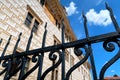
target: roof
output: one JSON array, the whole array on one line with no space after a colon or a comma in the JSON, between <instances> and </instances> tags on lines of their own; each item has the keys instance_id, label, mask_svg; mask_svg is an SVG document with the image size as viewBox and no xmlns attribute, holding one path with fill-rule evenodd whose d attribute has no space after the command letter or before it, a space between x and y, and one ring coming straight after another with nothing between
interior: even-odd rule
<instances>
[{"instance_id":1,"label":"roof","mask_svg":"<svg viewBox=\"0 0 120 80\"><path fill-rule=\"evenodd\" d=\"M54 17L54 18L58 20L59 23L63 22L62 21L62 19L64 19L65 31L70 34L71 37L74 42L76 39L76 37L70 25L68 18L67 19L65 8L60 4L59 0L55 0L51 1L50 0L46 0L46 5L47 3L48 8Z\"/></svg>"},{"instance_id":2,"label":"roof","mask_svg":"<svg viewBox=\"0 0 120 80\"><path fill-rule=\"evenodd\" d=\"M119 75L118 77L105 77L104 80L120 80L120 79Z\"/></svg>"}]
</instances>

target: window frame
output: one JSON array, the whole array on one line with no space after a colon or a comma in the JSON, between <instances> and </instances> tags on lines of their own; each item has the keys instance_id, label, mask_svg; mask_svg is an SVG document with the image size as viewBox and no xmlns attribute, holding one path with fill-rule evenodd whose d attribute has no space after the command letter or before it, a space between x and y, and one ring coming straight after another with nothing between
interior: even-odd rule
<instances>
[{"instance_id":1,"label":"window frame","mask_svg":"<svg viewBox=\"0 0 120 80\"><path fill-rule=\"evenodd\" d=\"M33 15L29 12L28 11L24 24L28 27L30 27L33 19ZM31 19L30 20L30 18L31 18Z\"/></svg>"},{"instance_id":2,"label":"window frame","mask_svg":"<svg viewBox=\"0 0 120 80\"><path fill-rule=\"evenodd\" d=\"M65 53L65 59L68 63L69 61L69 52L66 48Z\"/></svg>"},{"instance_id":3,"label":"window frame","mask_svg":"<svg viewBox=\"0 0 120 80\"><path fill-rule=\"evenodd\" d=\"M70 55L71 64L73 67L74 63L75 57L74 59L73 55Z\"/></svg>"},{"instance_id":4,"label":"window frame","mask_svg":"<svg viewBox=\"0 0 120 80\"><path fill-rule=\"evenodd\" d=\"M37 32L39 26L39 22L35 19L34 21L33 28L33 32ZM35 22L36 22L36 23L35 24Z\"/></svg>"},{"instance_id":5,"label":"window frame","mask_svg":"<svg viewBox=\"0 0 120 80\"><path fill-rule=\"evenodd\" d=\"M40 18L35 12L28 4L27 6L27 10L28 10L25 21L24 20L24 24L28 19L29 22L28 15L29 14L33 16L33 17L30 24L29 25L31 26L27 26L27 24L25 24L27 27L31 29L35 27L35 31L32 32L38 33L37 32L37 31L39 27L39 26L43 24L43 22ZM35 22L39 23L37 24L39 25L35 26L36 25Z\"/></svg>"}]
</instances>

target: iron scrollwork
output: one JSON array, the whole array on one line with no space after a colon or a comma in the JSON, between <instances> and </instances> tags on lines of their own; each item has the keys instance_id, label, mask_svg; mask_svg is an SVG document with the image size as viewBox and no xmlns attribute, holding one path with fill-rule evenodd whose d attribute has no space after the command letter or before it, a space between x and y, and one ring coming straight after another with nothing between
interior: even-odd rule
<instances>
[{"instance_id":1,"label":"iron scrollwork","mask_svg":"<svg viewBox=\"0 0 120 80\"><path fill-rule=\"evenodd\" d=\"M107 69L120 58L120 40L119 39L120 37L116 38L118 37L115 38L111 37L111 38L104 41L103 43L103 47L105 50L109 52L113 52L116 48L118 46L119 49L118 50L117 54L108 61L102 68L100 72L100 77L99 75L100 79L101 80L105 79L104 78L104 75ZM106 2L106 9L110 12L110 16L115 28L117 33L120 34L120 29L118 24L114 16L112 8L109 6L108 5ZM117 45L117 46L115 46L115 42Z\"/></svg>"},{"instance_id":2,"label":"iron scrollwork","mask_svg":"<svg viewBox=\"0 0 120 80\"><path fill-rule=\"evenodd\" d=\"M107 40L103 42L103 46L106 51L111 52L115 50L115 47L119 46L117 47L119 48L117 54L113 57L111 57L113 58L109 60L102 68L100 74L100 80L103 80L104 78L105 71L114 63L120 58L120 40L118 39L111 39ZM117 45L118 46L115 46L115 42Z\"/></svg>"},{"instance_id":3,"label":"iron scrollwork","mask_svg":"<svg viewBox=\"0 0 120 80\"><path fill-rule=\"evenodd\" d=\"M65 80L69 80L69 78L72 72L85 62L88 58L90 54L88 50L88 47L87 46L84 46L80 47L81 48L83 48L85 51L85 55L83 59L82 59L70 68L66 74L66 76ZM84 52L79 49L79 47L76 47L75 46L74 51L75 55L79 57L79 55L80 57L83 53Z\"/></svg>"},{"instance_id":4,"label":"iron scrollwork","mask_svg":"<svg viewBox=\"0 0 120 80\"><path fill-rule=\"evenodd\" d=\"M101 71L99 76L100 80L104 80L104 74L108 68L120 58L120 36L119 32L120 29L114 17L112 9L106 4L106 7L110 13L110 16L114 25L116 32L113 32L96 36L90 37L89 36L87 26L87 19L85 15L83 14L84 21L84 25L86 36L86 38L79 40L71 42L65 43L64 36L65 33L63 32L65 31L64 20L62 20L62 35L61 33L62 39L62 44L60 44L52 46L45 47L46 38L47 34L47 22L45 25L45 31L43 35L42 47L37 49L32 50L28 50L30 49L30 45L32 41L33 35L33 28L31 31L30 38L29 36L28 43L26 49L26 51L22 52L18 53L20 54L15 54L20 40L22 33L20 33L18 39L16 43L12 54L10 55L5 55L5 53L8 47L12 36L10 36L6 45L0 58L0 62L3 68L5 68L0 72L0 76L1 75L5 73L4 78L4 80L8 80L11 79L12 76L19 72L20 72L19 75L18 80L24 80L34 71L38 68L38 71L37 80L44 80L47 74L55 69L61 64L61 80L69 80L69 78L73 71L83 64L86 60L90 57L91 66L93 75L93 79L95 80L99 79L97 78L96 69L94 63L94 59L92 51L92 44L96 43L103 42L103 47L106 51L111 52L115 50L116 48L115 44L112 43L116 43L119 49L117 54L102 67ZM84 57L70 68L66 74L65 73L65 58L64 53L65 55L65 49L69 49L67 48L74 48L74 54L78 57L82 55L83 55L83 53L81 49L82 48L84 49L85 55ZM48 54L49 60L51 60L53 64L47 69L45 70L47 71L42 72L43 70L44 54ZM33 64L34 62L34 66L25 73L24 73L26 62L27 64L28 56L31 56L31 60ZM44 6L44 0L41 0L41 2ZM16 68L13 69L13 65L17 65Z\"/></svg>"},{"instance_id":5,"label":"iron scrollwork","mask_svg":"<svg viewBox=\"0 0 120 80\"><path fill-rule=\"evenodd\" d=\"M3 67L7 67L3 70L4 73L4 71L7 72L5 74L4 80L7 80L10 79L12 76L17 73L18 70L19 70L20 59L19 58L15 58L14 54L15 55L17 47L18 46L20 40L20 37L21 37L22 33L19 34L19 37L15 45L12 56L10 59L5 60L2 65ZM8 47L11 38L11 35L8 41L8 43L6 44L6 46L5 46L7 50L7 47ZM16 68L13 68L14 65L17 65ZM3 56L6 50L5 51L4 50L2 55ZM6 71L5 70L6 70Z\"/></svg>"},{"instance_id":6,"label":"iron scrollwork","mask_svg":"<svg viewBox=\"0 0 120 80\"><path fill-rule=\"evenodd\" d=\"M53 63L54 64L50 67L42 74L41 79L42 80L44 80L45 76L51 71L58 67L62 61L62 52L58 50L56 51L51 51L49 54L49 58ZM59 57L58 56L58 61L57 59L57 55L54 53L57 52ZM57 60L57 61L56 62L56 60Z\"/></svg>"},{"instance_id":7,"label":"iron scrollwork","mask_svg":"<svg viewBox=\"0 0 120 80\"><path fill-rule=\"evenodd\" d=\"M5 68L0 72L0 76L1 75L6 72L8 63L8 58L7 60L3 60L5 61L0 60L0 64L2 64L2 68L3 67ZM10 35L9 39L8 40L7 44L6 44L1 56L2 57L3 57L5 53L10 42L12 36ZM3 62L1 62L1 61L2 61Z\"/></svg>"},{"instance_id":8,"label":"iron scrollwork","mask_svg":"<svg viewBox=\"0 0 120 80\"><path fill-rule=\"evenodd\" d=\"M35 63L36 63L33 67L26 72L22 77L21 80L25 80L28 76L38 68L40 59L40 55L33 55L32 58L32 62Z\"/></svg>"}]
</instances>

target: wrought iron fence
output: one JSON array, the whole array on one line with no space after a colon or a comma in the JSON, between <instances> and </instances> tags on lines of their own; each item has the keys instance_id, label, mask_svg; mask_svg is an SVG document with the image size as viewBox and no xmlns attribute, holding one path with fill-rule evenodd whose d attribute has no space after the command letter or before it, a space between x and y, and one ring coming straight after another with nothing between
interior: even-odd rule
<instances>
[{"instance_id":1,"label":"wrought iron fence","mask_svg":"<svg viewBox=\"0 0 120 80\"><path fill-rule=\"evenodd\" d=\"M20 72L19 75L18 80L23 80L27 78L30 74L38 68L38 71L37 80L44 80L44 79L48 73L56 68L61 64L62 65L61 70L62 75L61 76L61 80L69 80L71 73L80 66L90 57L90 61L93 75L93 79L95 80L100 79L100 80L104 80L104 74L109 67L120 58L120 50L118 50L118 53L110 60L103 66L100 72L99 79L97 76L96 68L94 62L94 58L92 50L92 48L91 44L102 42L103 42L103 47L106 51L110 52L114 51L115 47L115 44L113 44L113 42L116 43L120 49L120 29L115 18L114 17L112 9L106 4L106 7L110 13L110 17L111 17L113 23L116 30L117 31L113 32L97 36L89 37L88 31L87 28L87 19L85 15L83 14L84 21L84 25L86 36L86 38L79 40L67 43L64 43L64 23L62 26L62 44L58 44L57 46L53 46L45 47L45 46L47 31L46 26L47 28L47 22L45 26L45 31L43 37L42 47L37 49L31 50L29 50L31 43L33 35L33 33L34 27L31 31L31 33L27 44L26 51L22 52L18 54L15 54L19 43L20 42L22 33L20 33L12 54L10 55L5 55L5 53L11 40L11 37L13 36L10 36L8 41L4 49L0 58L0 62L3 68L4 68L0 73L1 77L4 73L4 80L8 80L17 73ZM71 67L65 75L65 49L70 48L72 47L74 48L74 52L76 56L81 56L82 54L81 48L83 48L84 49L86 54L85 54L84 58ZM46 52L49 52L49 59L54 62L57 58L58 57L58 59L56 63L51 66L43 72L42 71L43 66L44 54L46 54ZM32 62L35 63L36 63L32 68L25 73L24 70L25 70L25 66L27 62L28 58L27 56L32 56ZM12 67L14 64L17 65L14 70ZM53 53L57 52L58 54L58 56L55 54Z\"/></svg>"}]
</instances>

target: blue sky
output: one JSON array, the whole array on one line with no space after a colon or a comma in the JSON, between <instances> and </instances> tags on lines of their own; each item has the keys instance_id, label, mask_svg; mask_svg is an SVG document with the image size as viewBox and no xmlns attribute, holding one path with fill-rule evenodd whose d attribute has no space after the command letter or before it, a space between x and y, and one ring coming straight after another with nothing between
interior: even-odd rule
<instances>
[{"instance_id":1,"label":"blue sky","mask_svg":"<svg viewBox=\"0 0 120 80\"><path fill-rule=\"evenodd\" d=\"M109 12L106 10L105 6L105 2L107 2L108 3L110 7L112 7L114 14L115 17L119 25L120 21L120 0L113 0L115 1L111 0L60 0L61 3L65 8L68 14L68 18L70 22L71 26L73 30L76 35L77 39L81 39L86 37L85 36L83 24L83 19L81 15L81 14L83 10L86 16L87 16L88 22L88 26L89 34L90 36L94 36L111 32L114 32L115 30L111 20L109 16ZM104 64L108 62L116 53L118 49L113 52L111 52L111 53L104 50L102 46L102 43L92 44L94 59L95 57L95 62L97 70L97 75L99 75L100 70ZM112 75L116 74L120 76L120 69L119 64L120 66L120 60L119 60L106 71L105 76L114 76Z\"/></svg>"}]
</instances>

